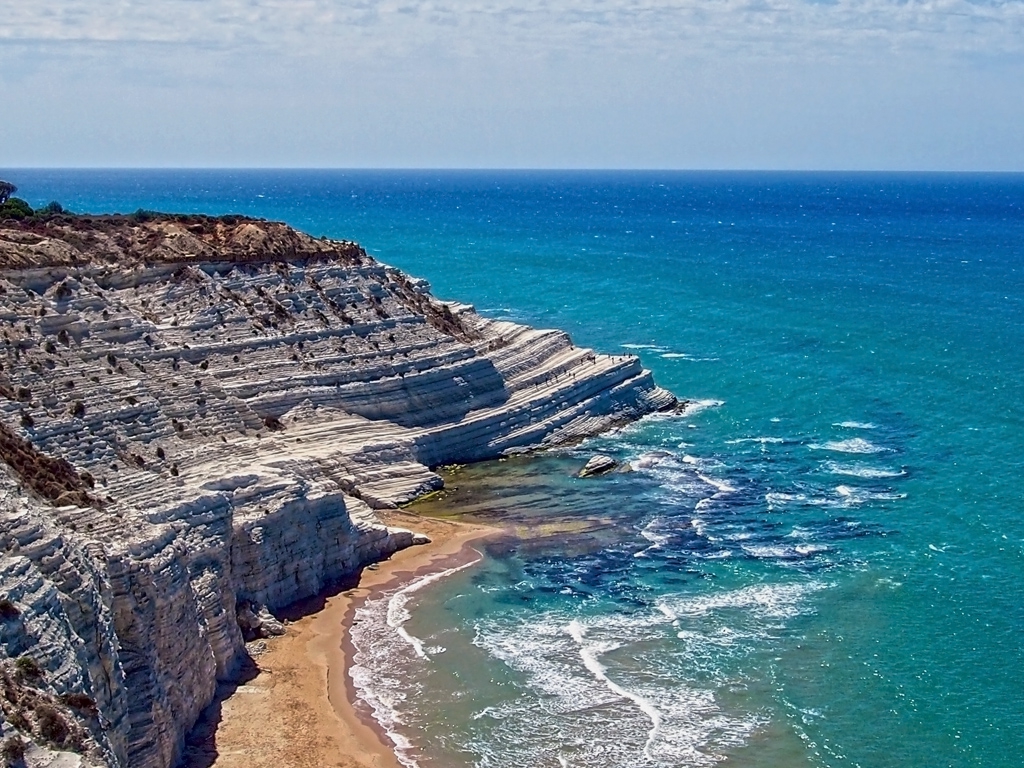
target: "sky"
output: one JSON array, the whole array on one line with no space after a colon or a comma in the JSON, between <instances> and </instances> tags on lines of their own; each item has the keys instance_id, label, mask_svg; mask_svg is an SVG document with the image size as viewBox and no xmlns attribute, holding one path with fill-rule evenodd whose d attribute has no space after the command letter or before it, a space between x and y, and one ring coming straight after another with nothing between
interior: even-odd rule
<instances>
[{"instance_id":1,"label":"sky","mask_svg":"<svg viewBox=\"0 0 1024 768\"><path fill-rule=\"evenodd\" d=\"M675 169L961 170L1024 171L1024 0L424 0L50 0L41 3L0 0L0 167L658 168Z\"/></svg>"}]
</instances>

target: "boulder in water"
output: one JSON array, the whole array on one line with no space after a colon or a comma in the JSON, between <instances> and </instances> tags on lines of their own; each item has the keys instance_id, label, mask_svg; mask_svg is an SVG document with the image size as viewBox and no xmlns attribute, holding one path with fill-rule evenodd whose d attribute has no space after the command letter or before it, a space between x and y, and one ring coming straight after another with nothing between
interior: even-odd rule
<instances>
[{"instance_id":1,"label":"boulder in water","mask_svg":"<svg viewBox=\"0 0 1024 768\"><path fill-rule=\"evenodd\" d=\"M578 474L581 478L601 475L610 472L618 467L618 462L607 456L598 454L592 457Z\"/></svg>"}]
</instances>

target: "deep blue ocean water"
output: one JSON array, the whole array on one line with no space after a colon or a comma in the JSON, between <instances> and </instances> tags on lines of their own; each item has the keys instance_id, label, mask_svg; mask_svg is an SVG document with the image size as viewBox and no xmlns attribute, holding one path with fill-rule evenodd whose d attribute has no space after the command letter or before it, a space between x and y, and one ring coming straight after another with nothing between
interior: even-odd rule
<instances>
[{"instance_id":1,"label":"deep blue ocean water","mask_svg":"<svg viewBox=\"0 0 1024 768\"><path fill-rule=\"evenodd\" d=\"M461 469L447 508L515 525L525 538L490 546L476 566L367 608L364 618L362 688L397 734L405 761L425 766L888 766L1018 767L1024 758L1024 175L277 171L10 171L1 172L36 206L55 198L76 212L163 210L248 214L283 220L310 232L359 240L377 258L432 281L436 295L473 303L487 315L570 331L577 343L608 353L636 352L664 387L707 406L683 418L658 417L557 453ZM630 463L636 471L583 481L571 476L598 449ZM398 625L423 642L422 655L393 632Z\"/></svg>"}]
</instances>

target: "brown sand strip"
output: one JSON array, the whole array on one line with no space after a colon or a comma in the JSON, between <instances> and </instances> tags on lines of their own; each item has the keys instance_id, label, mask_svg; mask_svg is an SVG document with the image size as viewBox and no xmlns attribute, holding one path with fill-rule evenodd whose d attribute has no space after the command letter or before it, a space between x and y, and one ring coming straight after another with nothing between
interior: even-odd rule
<instances>
[{"instance_id":1,"label":"brown sand strip","mask_svg":"<svg viewBox=\"0 0 1024 768\"><path fill-rule=\"evenodd\" d=\"M191 736L184 766L195 768L401 768L388 739L356 698L347 671L353 651L347 635L355 609L373 594L408 582L421 574L449 568L475 558L471 543L499 533L498 529L427 518L398 510L380 515L387 524L408 527L427 534L433 543L402 550L386 561L367 568L335 592L295 604L279 614L287 623L287 635L266 641L267 648L234 683L220 687L217 701L209 708Z\"/></svg>"}]
</instances>

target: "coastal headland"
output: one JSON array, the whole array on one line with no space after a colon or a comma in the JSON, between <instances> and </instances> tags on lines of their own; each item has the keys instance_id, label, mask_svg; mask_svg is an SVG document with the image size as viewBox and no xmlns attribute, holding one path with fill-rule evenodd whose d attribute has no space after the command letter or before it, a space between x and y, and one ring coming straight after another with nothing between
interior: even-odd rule
<instances>
[{"instance_id":1,"label":"coastal headland","mask_svg":"<svg viewBox=\"0 0 1024 768\"><path fill-rule=\"evenodd\" d=\"M284 628L275 615L303 600L337 592L364 567L429 538L379 516L443 484L430 468L570 442L677 404L633 356L607 356L576 347L565 333L486 319L467 305L438 301L424 283L376 261L354 242L313 238L279 223L241 218L149 214L88 217L58 213L0 222L0 337L0 701L3 748L22 752L28 764L95 765L167 768L181 761L187 736L209 704L251 664L245 641L283 631L319 635L303 643L331 669L339 638L317 628L346 612L344 594ZM420 568L397 558L386 573ZM358 588L374 584L365 571Z\"/></svg>"}]
</instances>

